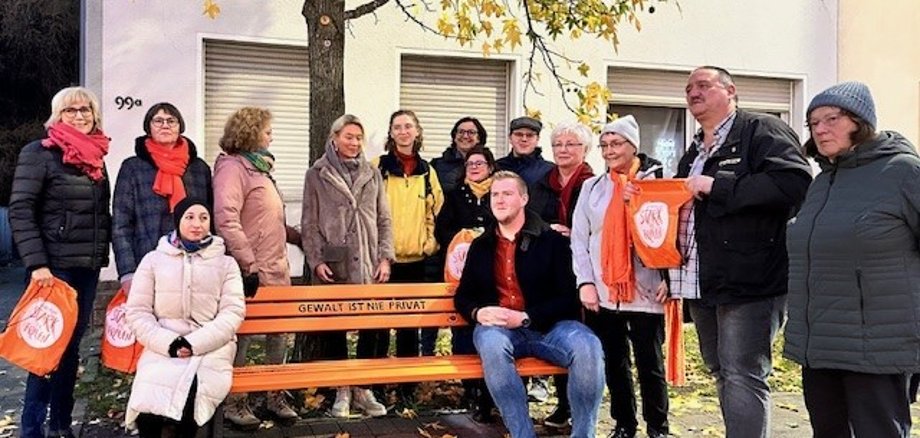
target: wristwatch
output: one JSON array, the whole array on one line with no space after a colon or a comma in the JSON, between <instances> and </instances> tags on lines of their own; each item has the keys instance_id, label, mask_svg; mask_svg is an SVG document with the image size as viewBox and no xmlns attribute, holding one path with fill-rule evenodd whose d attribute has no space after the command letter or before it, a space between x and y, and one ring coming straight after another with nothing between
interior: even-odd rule
<instances>
[{"instance_id":1,"label":"wristwatch","mask_svg":"<svg viewBox=\"0 0 920 438\"><path fill-rule=\"evenodd\" d=\"M523 318L521 322L521 326L524 328L529 328L530 324L531 326L531 321L528 314L526 312L522 312L523 314Z\"/></svg>"}]
</instances>

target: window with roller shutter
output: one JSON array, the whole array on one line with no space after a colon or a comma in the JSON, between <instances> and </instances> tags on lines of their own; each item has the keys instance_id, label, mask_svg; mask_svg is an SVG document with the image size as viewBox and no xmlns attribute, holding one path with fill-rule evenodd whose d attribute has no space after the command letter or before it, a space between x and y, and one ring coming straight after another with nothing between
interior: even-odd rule
<instances>
[{"instance_id":1,"label":"window with roller shutter","mask_svg":"<svg viewBox=\"0 0 920 438\"><path fill-rule=\"evenodd\" d=\"M402 55L401 60L400 91L400 108L415 111L424 130L424 148L421 152L422 157L428 160L439 156L451 143L450 131L457 120L467 115L480 119L488 134L487 145L497 157L507 154L507 128L509 121L509 91L511 63L507 61L476 58L442 57L414 55Z\"/></svg>"},{"instance_id":2,"label":"window with roller shutter","mask_svg":"<svg viewBox=\"0 0 920 438\"><path fill-rule=\"evenodd\" d=\"M204 71L205 159L211 166L221 150L218 144L227 118L238 109L245 106L267 107L273 114L273 141L269 149L276 158L274 177L286 201L300 202L302 196L304 175L308 166L309 124L309 98L310 88L306 46L281 45L206 39L204 43Z\"/></svg>"}]
</instances>

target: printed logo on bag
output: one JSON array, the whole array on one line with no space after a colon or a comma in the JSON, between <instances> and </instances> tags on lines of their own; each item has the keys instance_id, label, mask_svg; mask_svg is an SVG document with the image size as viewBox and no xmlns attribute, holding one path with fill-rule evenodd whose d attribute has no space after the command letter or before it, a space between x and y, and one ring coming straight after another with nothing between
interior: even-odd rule
<instances>
[{"instance_id":1,"label":"printed logo on bag","mask_svg":"<svg viewBox=\"0 0 920 438\"><path fill-rule=\"evenodd\" d=\"M34 299L23 312L24 317L20 321L18 325L18 334L27 344L33 348L40 349L48 348L60 339L63 331L64 321L62 313L58 306L51 302L41 299Z\"/></svg>"},{"instance_id":2,"label":"printed logo on bag","mask_svg":"<svg viewBox=\"0 0 920 438\"><path fill-rule=\"evenodd\" d=\"M105 331L105 335L108 342L113 346L119 348L131 347L135 342L135 338L133 333L128 327L126 319L126 304L121 304L110 309L106 314Z\"/></svg>"},{"instance_id":3,"label":"printed logo on bag","mask_svg":"<svg viewBox=\"0 0 920 438\"><path fill-rule=\"evenodd\" d=\"M455 278L460 278L465 265L467 254L471 243L463 242L465 243L458 243L451 252L447 255L447 264L450 274Z\"/></svg>"},{"instance_id":4,"label":"printed logo on bag","mask_svg":"<svg viewBox=\"0 0 920 438\"><path fill-rule=\"evenodd\" d=\"M665 202L650 201L642 204L634 216L634 222L640 238L643 244L651 248L660 248L666 239L669 221L668 206Z\"/></svg>"}]
</instances>

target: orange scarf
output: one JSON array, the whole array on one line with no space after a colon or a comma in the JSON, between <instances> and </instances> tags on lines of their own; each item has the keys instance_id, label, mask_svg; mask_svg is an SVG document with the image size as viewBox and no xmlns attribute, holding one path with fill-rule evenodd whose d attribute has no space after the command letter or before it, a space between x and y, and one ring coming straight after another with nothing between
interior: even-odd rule
<instances>
[{"instance_id":1,"label":"orange scarf","mask_svg":"<svg viewBox=\"0 0 920 438\"><path fill-rule=\"evenodd\" d=\"M62 151L62 159L63 163L75 166L79 169L93 181L101 181L105 175L103 158L108 152L110 139L99 129L94 129L90 134L84 134L73 127L62 122L57 122L47 128L48 137L41 142L42 146L46 148L56 147Z\"/></svg>"},{"instance_id":2,"label":"orange scarf","mask_svg":"<svg viewBox=\"0 0 920 438\"><path fill-rule=\"evenodd\" d=\"M183 136L179 136L175 145L171 148L159 144L147 137L145 145L152 158L157 169L157 173L153 186L154 193L166 197L168 201L171 213L177 204L186 197L186 191L182 179L190 160L189 147Z\"/></svg>"},{"instance_id":3,"label":"orange scarf","mask_svg":"<svg viewBox=\"0 0 920 438\"><path fill-rule=\"evenodd\" d=\"M634 179L639 168L640 162L638 158L634 159L627 176L613 171L609 172L614 188L604 219L601 244L601 263L604 283L608 288L610 302L632 302L635 297L635 277L632 262L632 243L630 234L626 203L623 197L623 188L628 181Z\"/></svg>"}]
</instances>

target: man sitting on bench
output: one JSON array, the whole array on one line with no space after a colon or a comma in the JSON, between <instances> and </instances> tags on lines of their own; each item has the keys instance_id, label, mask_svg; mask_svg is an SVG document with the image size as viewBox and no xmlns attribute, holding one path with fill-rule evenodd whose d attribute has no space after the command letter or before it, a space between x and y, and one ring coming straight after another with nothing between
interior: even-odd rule
<instances>
[{"instance_id":1,"label":"man sitting on bench","mask_svg":"<svg viewBox=\"0 0 920 438\"><path fill-rule=\"evenodd\" d=\"M526 183L514 172L501 171L494 174L491 190L491 209L497 222L471 243L462 277L455 296L455 308L474 325L474 343L481 358L486 384L500 411L505 424L513 438L532 438L535 433L529 414L525 388L515 368L515 358L536 357L569 369L568 395L570 400L573 423L572 437L593 437L605 382L602 346L590 329L578 321L579 305L572 265L572 256L568 241L560 234L554 231L535 214L526 212L525 206L528 199Z\"/></svg>"}]
</instances>

